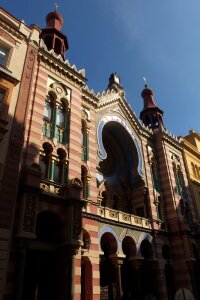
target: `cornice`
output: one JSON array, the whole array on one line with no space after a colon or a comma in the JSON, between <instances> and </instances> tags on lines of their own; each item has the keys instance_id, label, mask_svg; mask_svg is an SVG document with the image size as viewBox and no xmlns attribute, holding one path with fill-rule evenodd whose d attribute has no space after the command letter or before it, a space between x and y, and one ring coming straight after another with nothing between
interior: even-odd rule
<instances>
[{"instance_id":1,"label":"cornice","mask_svg":"<svg viewBox=\"0 0 200 300\"><path fill-rule=\"evenodd\" d=\"M57 56L53 50L51 50L49 51L41 47L40 46L38 54L40 58L43 62L47 64L52 68L56 70L57 69L72 81L81 87L84 85L87 80L84 76L84 69L80 70L77 70L76 66L74 65L71 66L68 60L64 61L61 56Z\"/></svg>"},{"instance_id":2,"label":"cornice","mask_svg":"<svg viewBox=\"0 0 200 300\"><path fill-rule=\"evenodd\" d=\"M194 145L193 145L184 138L181 137L181 144L183 145L183 149L186 151L190 152L191 153L196 157L199 159L200 159L200 153Z\"/></svg>"},{"instance_id":3,"label":"cornice","mask_svg":"<svg viewBox=\"0 0 200 300\"><path fill-rule=\"evenodd\" d=\"M133 230L137 230L138 231L151 233L153 229L141 227L130 224L125 223L109 219L104 218L98 215L93 214L85 212L82 212L82 216L85 218L97 221L100 223L112 225L119 227L126 228Z\"/></svg>"},{"instance_id":4,"label":"cornice","mask_svg":"<svg viewBox=\"0 0 200 300\"><path fill-rule=\"evenodd\" d=\"M11 36L14 36L19 39L22 40L27 37L22 33L19 30L19 29L13 27L9 24L6 23L1 20L0 23L0 27L5 30L9 33L13 35Z\"/></svg>"},{"instance_id":5,"label":"cornice","mask_svg":"<svg viewBox=\"0 0 200 300\"><path fill-rule=\"evenodd\" d=\"M82 93L82 98L85 102L90 104L91 105L95 108L99 107L98 106L99 100L97 96L94 91L95 90L91 90L87 87L89 86L83 86L82 91L83 95Z\"/></svg>"},{"instance_id":6,"label":"cornice","mask_svg":"<svg viewBox=\"0 0 200 300\"><path fill-rule=\"evenodd\" d=\"M167 130L165 129L160 130L159 132L155 133L155 137L157 138L157 137L162 139L163 140L167 142L171 145L176 148L180 151L184 150L183 149L182 145L181 144L181 143L176 136Z\"/></svg>"}]
</instances>

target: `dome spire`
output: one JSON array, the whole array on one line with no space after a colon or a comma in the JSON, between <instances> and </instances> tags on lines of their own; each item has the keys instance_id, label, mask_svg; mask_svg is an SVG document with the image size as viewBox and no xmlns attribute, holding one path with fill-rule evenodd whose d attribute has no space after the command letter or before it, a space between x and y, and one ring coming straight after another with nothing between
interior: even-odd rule
<instances>
[{"instance_id":1,"label":"dome spire","mask_svg":"<svg viewBox=\"0 0 200 300\"><path fill-rule=\"evenodd\" d=\"M143 77L144 83L145 81L145 86L141 94L142 97L144 102L144 106L143 109L140 114L140 118L146 126L147 126L153 130L156 131L160 128L164 127L163 120L163 111L160 109L158 107L155 101L153 92L149 87L148 89L146 79L147 78Z\"/></svg>"},{"instance_id":2,"label":"dome spire","mask_svg":"<svg viewBox=\"0 0 200 300\"><path fill-rule=\"evenodd\" d=\"M68 43L67 38L61 31L61 29L64 23L64 19L62 15L58 11L58 7L59 7L57 3L55 3L55 5L56 9L52 12L48 13L46 17L46 28L42 30L40 37L42 38L48 50L49 50L53 49L56 54L60 55L64 58L65 53L68 49Z\"/></svg>"}]
</instances>

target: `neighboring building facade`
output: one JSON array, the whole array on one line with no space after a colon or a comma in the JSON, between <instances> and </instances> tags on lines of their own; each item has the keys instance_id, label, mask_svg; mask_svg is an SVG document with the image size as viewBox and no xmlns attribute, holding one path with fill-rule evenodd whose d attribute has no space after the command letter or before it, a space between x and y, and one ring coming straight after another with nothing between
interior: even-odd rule
<instances>
[{"instance_id":1,"label":"neighboring building facade","mask_svg":"<svg viewBox=\"0 0 200 300\"><path fill-rule=\"evenodd\" d=\"M164 129L163 112L156 105L152 90L146 86L142 92L144 107L140 115L142 125L128 105L119 76L115 73L111 74L107 89L101 93L95 93L86 86L85 70L79 70L63 58L68 48L67 37L60 31L64 20L58 11L47 14L46 28L41 30L35 26L27 27L23 24L28 36L24 39L25 49L23 70L19 85L18 99L13 117L13 125L7 138L9 140L2 178L1 195L2 230L8 231L9 257L5 255L3 273L4 279L0 299L48 299L52 300L71 299L79 300L120 299L178 299L200 299L198 287L199 270L194 266L198 259L193 249L199 252L195 227L196 219L182 155L182 146L179 140ZM1 9L4 20L12 26L8 19L13 17ZM5 203L9 204L6 211Z\"/></svg>"},{"instance_id":2,"label":"neighboring building facade","mask_svg":"<svg viewBox=\"0 0 200 300\"><path fill-rule=\"evenodd\" d=\"M22 96L23 84L22 80L24 69L24 63L27 53L28 48L31 43L31 36L35 39L35 30L27 27L22 20L20 21L1 8L0 9L0 154L0 225L0 298L1 298L5 284L5 280L8 268L8 255L11 250L11 244L10 244L13 227L13 219L15 211L15 207L18 184L17 184L19 173L20 155L16 156L14 154L15 142L12 133L14 128L19 121L22 125L20 118L17 114L16 110L18 104L21 100ZM13 160L17 159L17 167L12 169L14 176L6 178L8 173L7 174L9 168L10 172L13 165L9 165L9 151L13 151ZM5 179L8 184L4 185ZM25 102L28 100L25 97Z\"/></svg>"},{"instance_id":3,"label":"neighboring building facade","mask_svg":"<svg viewBox=\"0 0 200 300\"><path fill-rule=\"evenodd\" d=\"M200 137L199 133L198 133L193 130L191 130L187 136L181 138L183 146L184 152L184 157L186 164L188 174L189 182L193 197L196 210L198 219L200 222Z\"/></svg>"}]
</instances>

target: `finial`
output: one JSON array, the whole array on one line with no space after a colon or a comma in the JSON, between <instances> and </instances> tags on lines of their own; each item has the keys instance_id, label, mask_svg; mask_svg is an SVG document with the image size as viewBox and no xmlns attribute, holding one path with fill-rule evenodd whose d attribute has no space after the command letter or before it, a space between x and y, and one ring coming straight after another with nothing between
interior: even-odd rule
<instances>
[{"instance_id":1,"label":"finial","mask_svg":"<svg viewBox=\"0 0 200 300\"><path fill-rule=\"evenodd\" d=\"M54 5L55 3L55 9L56 7L55 11L58 11L59 5L59 4L55 2Z\"/></svg>"},{"instance_id":2,"label":"finial","mask_svg":"<svg viewBox=\"0 0 200 300\"><path fill-rule=\"evenodd\" d=\"M146 77L143 77L144 82L145 84L145 88L147 88L147 81Z\"/></svg>"}]
</instances>

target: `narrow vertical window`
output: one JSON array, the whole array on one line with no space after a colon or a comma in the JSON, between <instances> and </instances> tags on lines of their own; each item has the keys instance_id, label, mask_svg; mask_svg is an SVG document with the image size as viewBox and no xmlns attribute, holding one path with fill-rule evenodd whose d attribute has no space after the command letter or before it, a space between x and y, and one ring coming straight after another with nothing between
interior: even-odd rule
<instances>
[{"instance_id":1,"label":"narrow vertical window","mask_svg":"<svg viewBox=\"0 0 200 300\"><path fill-rule=\"evenodd\" d=\"M0 89L0 106L2 104L5 97L6 92L5 89L1 88Z\"/></svg>"},{"instance_id":2,"label":"narrow vertical window","mask_svg":"<svg viewBox=\"0 0 200 300\"><path fill-rule=\"evenodd\" d=\"M191 162L192 169L194 177L195 176L196 178L196 172L195 167L193 162Z\"/></svg>"},{"instance_id":3,"label":"narrow vertical window","mask_svg":"<svg viewBox=\"0 0 200 300\"><path fill-rule=\"evenodd\" d=\"M43 123L43 135L47 137L52 138L53 136L53 97L50 95L46 98L44 110Z\"/></svg>"},{"instance_id":4,"label":"narrow vertical window","mask_svg":"<svg viewBox=\"0 0 200 300\"><path fill-rule=\"evenodd\" d=\"M177 192L180 196L184 198L185 197L187 196L186 188L184 179L183 174L179 165L177 168L174 163L173 169L176 183L177 188Z\"/></svg>"},{"instance_id":5,"label":"narrow vertical window","mask_svg":"<svg viewBox=\"0 0 200 300\"><path fill-rule=\"evenodd\" d=\"M153 185L153 186L159 193L160 191L160 185L157 166L155 163L152 163L150 167L151 174Z\"/></svg>"},{"instance_id":6,"label":"narrow vertical window","mask_svg":"<svg viewBox=\"0 0 200 300\"><path fill-rule=\"evenodd\" d=\"M67 112L66 107L64 103L63 103L57 108L56 112L57 116L56 118L57 132L57 138L58 142L65 144L68 142L67 133L68 133L67 128L68 127Z\"/></svg>"},{"instance_id":7,"label":"narrow vertical window","mask_svg":"<svg viewBox=\"0 0 200 300\"><path fill-rule=\"evenodd\" d=\"M82 121L82 142L81 140L82 144L82 160L84 161L88 161L89 159L89 131L87 127L86 123L83 119Z\"/></svg>"},{"instance_id":8,"label":"narrow vertical window","mask_svg":"<svg viewBox=\"0 0 200 300\"><path fill-rule=\"evenodd\" d=\"M90 188L89 181L89 177L87 173L87 169L83 166L81 168L81 179L83 186L83 199L88 199L90 195Z\"/></svg>"},{"instance_id":9,"label":"narrow vertical window","mask_svg":"<svg viewBox=\"0 0 200 300\"><path fill-rule=\"evenodd\" d=\"M0 65L5 66L7 62L8 54L9 50L5 47L4 46L0 46Z\"/></svg>"}]
</instances>

